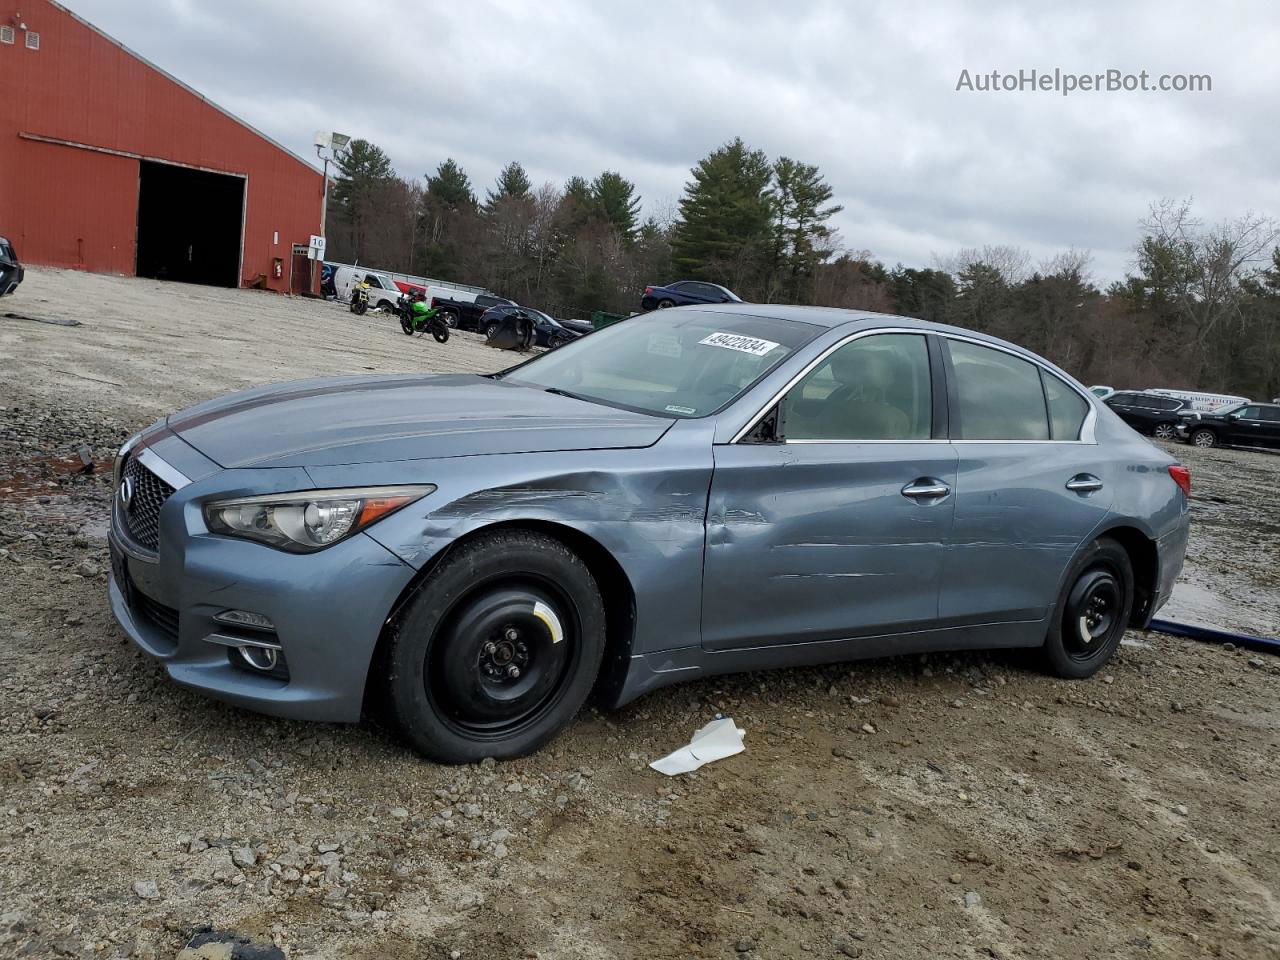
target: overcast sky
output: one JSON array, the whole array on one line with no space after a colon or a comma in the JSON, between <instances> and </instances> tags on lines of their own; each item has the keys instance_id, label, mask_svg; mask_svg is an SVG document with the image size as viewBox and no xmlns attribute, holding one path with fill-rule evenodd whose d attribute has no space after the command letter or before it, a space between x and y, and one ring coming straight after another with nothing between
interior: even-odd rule
<instances>
[{"instance_id":1,"label":"overcast sky","mask_svg":"<svg viewBox=\"0 0 1280 960\"><path fill-rule=\"evenodd\" d=\"M1138 221L1156 198L1194 196L1198 214L1209 221L1253 211L1280 216L1280 55L1280 10L1273 1L1256 3L1072 2L1051 13L1043 4L867 2L607 2L449 0L66 0L74 11L296 152L312 158L314 131L331 128L382 145L403 176L420 177L449 155L464 165L481 197L506 161L520 160L536 184L615 169L636 183L647 214L671 215L695 161L736 135L765 152L818 164L845 210L834 220L846 248L869 251L889 265L927 266L963 247L1013 243L1040 260L1068 247L1092 251L1094 280L1118 279L1130 265ZM961 75L1034 69L1078 73L1209 74L1212 92L957 92Z\"/></svg>"}]
</instances>

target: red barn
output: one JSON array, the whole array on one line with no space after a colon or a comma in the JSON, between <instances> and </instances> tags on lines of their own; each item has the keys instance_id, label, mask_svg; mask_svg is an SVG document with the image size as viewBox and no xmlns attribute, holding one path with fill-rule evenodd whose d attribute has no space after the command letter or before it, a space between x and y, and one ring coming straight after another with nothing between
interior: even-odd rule
<instances>
[{"instance_id":1,"label":"red barn","mask_svg":"<svg viewBox=\"0 0 1280 960\"><path fill-rule=\"evenodd\" d=\"M293 271L292 246L321 233L322 175L313 166L52 0L0 0L0 234L12 240L23 262L226 286L259 285L284 292L294 272L294 290L311 287L309 264L301 258Z\"/></svg>"}]
</instances>

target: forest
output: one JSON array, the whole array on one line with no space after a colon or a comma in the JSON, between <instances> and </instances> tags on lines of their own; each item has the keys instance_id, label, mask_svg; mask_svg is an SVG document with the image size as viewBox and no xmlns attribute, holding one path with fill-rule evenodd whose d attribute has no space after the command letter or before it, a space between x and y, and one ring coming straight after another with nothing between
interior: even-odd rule
<instances>
[{"instance_id":1,"label":"forest","mask_svg":"<svg viewBox=\"0 0 1280 960\"><path fill-rule=\"evenodd\" d=\"M1267 399L1280 395L1280 233L1275 220L1252 212L1210 224L1197 217L1190 199L1155 199L1135 229L1133 271L1101 290L1091 279L1089 252L1069 249L1039 263L1015 245L983 244L939 256L932 265L885 265L868 249L850 249L829 223L841 209L819 167L785 156L774 159L735 138L696 162L676 207L643 218L635 185L617 170L570 178L563 184L534 185L519 162L509 162L481 198L462 166L447 158L419 180L401 177L378 145L356 139L338 159L328 209L329 258L483 287L557 316L585 317L595 310L633 313L644 285L693 278L724 284L746 301L799 303L880 311L952 324L1004 337L1048 358L1085 382L1132 388L1194 388Z\"/></svg>"}]
</instances>

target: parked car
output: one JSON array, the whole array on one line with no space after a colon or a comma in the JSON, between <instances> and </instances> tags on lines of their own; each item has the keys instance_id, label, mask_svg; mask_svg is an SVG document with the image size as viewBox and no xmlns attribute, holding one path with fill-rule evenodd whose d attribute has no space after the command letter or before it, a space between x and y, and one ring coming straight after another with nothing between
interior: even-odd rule
<instances>
[{"instance_id":1,"label":"parked car","mask_svg":"<svg viewBox=\"0 0 1280 960\"><path fill-rule=\"evenodd\" d=\"M1268 447L1280 447L1280 403L1246 403L1208 412L1196 412L1185 415L1178 427L1178 436L1195 446L1210 447L1222 444L1229 445Z\"/></svg>"},{"instance_id":2,"label":"parked car","mask_svg":"<svg viewBox=\"0 0 1280 960\"><path fill-rule=\"evenodd\" d=\"M10 241L0 235L0 296L11 294L15 292L24 279L25 272Z\"/></svg>"},{"instance_id":3,"label":"parked car","mask_svg":"<svg viewBox=\"0 0 1280 960\"><path fill-rule=\"evenodd\" d=\"M1185 400L1142 392L1128 391L1119 391L1107 396L1103 402L1115 412L1122 420L1141 433L1168 440L1176 437L1181 413L1191 408Z\"/></svg>"},{"instance_id":4,"label":"parked car","mask_svg":"<svg viewBox=\"0 0 1280 960\"><path fill-rule=\"evenodd\" d=\"M661 286L646 286L641 299L641 309L647 311L683 305L700 305L718 303L742 303L741 299L731 291L721 285L698 281L685 280Z\"/></svg>"},{"instance_id":5,"label":"parked car","mask_svg":"<svg viewBox=\"0 0 1280 960\"><path fill-rule=\"evenodd\" d=\"M562 326L580 335L586 335L595 332L595 326L589 321L570 318L557 318L557 322Z\"/></svg>"},{"instance_id":6,"label":"parked car","mask_svg":"<svg viewBox=\"0 0 1280 960\"><path fill-rule=\"evenodd\" d=\"M445 763L524 755L550 741L595 690L604 704L619 706L665 684L727 672L961 648L1034 648L1058 677L1087 678L1109 661L1127 627L1143 629L1170 594L1187 546L1189 472L1132 431L1067 374L1026 350L988 336L911 319L824 308L738 305L665 311L639 323L620 323L495 375L365 375L264 386L200 404L161 420L127 442L118 456L110 536L110 605L123 630L178 683L243 707L302 720L357 721L369 690L417 750Z\"/></svg>"},{"instance_id":7,"label":"parked car","mask_svg":"<svg viewBox=\"0 0 1280 960\"><path fill-rule=\"evenodd\" d=\"M481 330L480 321L485 312L495 306L517 306L513 300L482 293L469 300L457 295L445 296L437 296L430 298L430 305L440 309L440 315L449 326L466 330Z\"/></svg>"},{"instance_id":8,"label":"parked car","mask_svg":"<svg viewBox=\"0 0 1280 960\"><path fill-rule=\"evenodd\" d=\"M510 304L503 304L488 308L478 322L478 330L488 338L492 329L496 329L502 317L514 312L522 311L534 320L535 345L554 349L578 338L581 334L571 330L544 312L528 307Z\"/></svg>"}]
</instances>

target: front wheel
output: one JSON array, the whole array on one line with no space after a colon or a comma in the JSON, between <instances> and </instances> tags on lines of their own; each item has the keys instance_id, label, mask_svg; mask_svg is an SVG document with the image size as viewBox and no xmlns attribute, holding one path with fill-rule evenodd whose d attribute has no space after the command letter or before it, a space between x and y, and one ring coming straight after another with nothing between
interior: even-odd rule
<instances>
[{"instance_id":1,"label":"front wheel","mask_svg":"<svg viewBox=\"0 0 1280 960\"><path fill-rule=\"evenodd\" d=\"M554 738L580 709L593 685L604 654L605 614L597 583L582 559L559 540L531 531L505 530L481 535L451 552L422 584L394 626L389 657L389 701L398 727L413 747L429 759L445 763L472 763L488 757L508 758L530 754Z\"/></svg>"},{"instance_id":2,"label":"front wheel","mask_svg":"<svg viewBox=\"0 0 1280 960\"><path fill-rule=\"evenodd\" d=\"M353 312L358 315L363 315L366 313L368 306L367 301L363 300L357 300L352 307Z\"/></svg>"},{"instance_id":3,"label":"front wheel","mask_svg":"<svg viewBox=\"0 0 1280 960\"><path fill-rule=\"evenodd\" d=\"M415 331L412 322L408 318L401 316L399 321L403 333L411 336Z\"/></svg>"},{"instance_id":4,"label":"front wheel","mask_svg":"<svg viewBox=\"0 0 1280 960\"><path fill-rule=\"evenodd\" d=\"M1059 677L1081 679L1091 676L1104 666L1118 647L1129 622L1134 600L1134 578L1128 554L1118 542L1104 537L1091 544L1073 564L1055 608L1043 651L1048 668Z\"/></svg>"},{"instance_id":5,"label":"front wheel","mask_svg":"<svg viewBox=\"0 0 1280 960\"><path fill-rule=\"evenodd\" d=\"M1217 438L1215 432L1209 429L1198 429L1193 432L1190 439L1192 444L1201 448L1211 448L1217 445Z\"/></svg>"},{"instance_id":6,"label":"front wheel","mask_svg":"<svg viewBox=\"0 0 1280 960\"><path fill-rule=\"evenodd\" d=\"M1174 438L1176 434L1176 429L1174 425L1169 423L1160 423L1155 426L1153 433L1157 439L1170 440Z\"/></svg>"},{"instance_id":7,"label":"front wheel","mask_svg":"<svg viewBox=\"0 0 1280 960\"><path fill-rule=\"evenodd\" d=\"M498 328L498 323L491 323L486 326L484 331L486 339L492 339Z\"/></svg>"},{"instance_id":8,"label":"front wheel","mask_svg":"<svg viewBox=\"0 0 1280 960\"><path fill-rule=\"evenodd\" d=\"M663 299L658 301L657 307L660 309L667 309L672 307L675 305L673 300L669 299Z\"/></svg>"}]
</instances>

